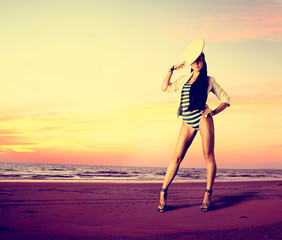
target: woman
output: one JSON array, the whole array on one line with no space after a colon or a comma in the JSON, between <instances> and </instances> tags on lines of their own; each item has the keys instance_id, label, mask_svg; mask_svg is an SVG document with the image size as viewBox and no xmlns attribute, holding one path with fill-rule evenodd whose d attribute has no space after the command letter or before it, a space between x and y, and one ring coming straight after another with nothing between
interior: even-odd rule
<instances>
[{"instance_id":1,"label":"woman","mask_svg":"<svg viewBox=\"0 0 282 240\"><path fill-rule=\"evenodd\" d=\"M207 183L203 201L201 208L203 212L208 211L211 201L212 188L216 174L216 165L214 151L214 130L213 117L223 111L226 107L230 105L230 98L219 85L215 82L214 78L207 76L207 66L205 60L205 56L202 51L204 42L202 38L200 42L201 47L197 49L198 54L192 53L189 61L174 65L169 71L164 80L161 89L165 92L170 92L179 91L180 94L178 104L178 116L182 116L182 124L176 145L175 152L167 170L162 187L158 209L161 213L166 211L167 190L176 175L182 161L198 130L200 131L204 156L206 161L207 179ZM191 65L191 72L189 75L180 77L180 78L171 84L170 81L173 72L178 70L184 67L186 62ZM221 102L221 103L216 109L212 110L206 105L207 97L210 90L214 93Z\"/></svg>"}]
</instances>

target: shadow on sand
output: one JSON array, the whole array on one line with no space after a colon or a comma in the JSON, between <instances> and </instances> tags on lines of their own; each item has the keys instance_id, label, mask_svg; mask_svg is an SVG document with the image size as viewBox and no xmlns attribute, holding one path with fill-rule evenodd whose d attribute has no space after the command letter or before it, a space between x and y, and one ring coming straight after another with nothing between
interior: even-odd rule
<instances>
[{"instance_id":1,"label":"shadow on sand","mask_svg":"<svg viewBox=\"0 0 282 240\"><path fill-rule=\"evenodd\" d=\"M217 197L213 206L211 210L217 210L225 208L228 208L253 199L257 199L260 198L258 192L244 192L242 193L230 196L224 195L226 196L221 196Z\"/></svg>"},{"instance_id":2,"label":"shadow on sand","mask_svg":"<svg viewBox=\"0 0 282 240\"><path fill-rule=\"evenodd\" d=\"M229 208L244 202L254 199L259 199L260 197L258 193L259 192L255 192L251 191L253 192L243 192L239 194L227 196L228 195L222 196L218 196L214 198L214 202L212 197L212 203L210 209L209 207L209 211L219 210L220 209ZM167 211L171 211L183 208L193 207L196 206L200 206L201 203L197 203L199 204L189 204L175 205L171 205L167 206Z\"/></svg>"}]
</instances>

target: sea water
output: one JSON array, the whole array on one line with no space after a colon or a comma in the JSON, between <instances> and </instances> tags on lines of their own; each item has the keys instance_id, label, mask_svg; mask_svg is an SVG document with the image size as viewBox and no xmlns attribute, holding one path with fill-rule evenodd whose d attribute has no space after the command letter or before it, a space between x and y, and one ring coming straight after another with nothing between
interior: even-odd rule
<instances>
[{"instance_id":1,"label":"sea water","mask_svg":"<svg viewBox=\"0 0 282 240\"><path fill-rule=\"evenodd\" d=\"M79 165L48 164L19 163L0 163L0 180L50 180L55 181L59 180L80 181L126 181L130 180L143 182L148 181L162 181L166 172L166 168L144 167L134 167L112 166ZM221 181L239 181L262 180L282 180L282 169L218 169L216 179ZM205 181L206 177L206 170L201 168L180 168L176 177L175 180L184 181Z\"/></svg>"}]
</instances>

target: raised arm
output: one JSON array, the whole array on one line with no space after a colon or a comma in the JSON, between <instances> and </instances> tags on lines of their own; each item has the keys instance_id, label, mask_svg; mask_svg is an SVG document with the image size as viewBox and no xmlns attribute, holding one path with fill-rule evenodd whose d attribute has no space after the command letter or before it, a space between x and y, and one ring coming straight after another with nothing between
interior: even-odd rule
<instances>
[{"instance_id":1,"label":"raised arm","mask_svg":"<svg viewBox=\"0 0 282 240\"><path fill-rule=\"evenodd\" d=\"M178 70L184 67L185 67L185 62L179 64L177 64L173 66L171 66L173 67L169 69L169 71L165 77L162 84L161 89L161 90L165 92L165 90L166 92L168 87L171 83L170 82L171 77L173 73L173 71Z\"/></svg>"}]
</instances>

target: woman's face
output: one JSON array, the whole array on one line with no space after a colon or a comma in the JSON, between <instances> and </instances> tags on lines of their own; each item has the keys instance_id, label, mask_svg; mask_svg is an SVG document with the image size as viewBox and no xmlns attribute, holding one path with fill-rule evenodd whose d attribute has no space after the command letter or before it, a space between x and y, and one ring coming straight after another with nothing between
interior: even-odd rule
<instances>
[{"instance_id":1,"label":"woman's face","mask_svg":"<svg viewBox=\"0 0 282 240\"><path fill-rule=\"evenodd\" d=\"M199 72L203 67L205 62L204 63L204 59L203 56L199 56L191 65L191 67L195 72Z\"/></svg>"}]
</instances>

